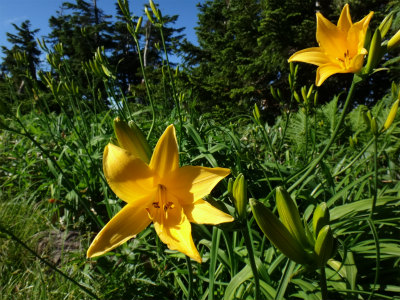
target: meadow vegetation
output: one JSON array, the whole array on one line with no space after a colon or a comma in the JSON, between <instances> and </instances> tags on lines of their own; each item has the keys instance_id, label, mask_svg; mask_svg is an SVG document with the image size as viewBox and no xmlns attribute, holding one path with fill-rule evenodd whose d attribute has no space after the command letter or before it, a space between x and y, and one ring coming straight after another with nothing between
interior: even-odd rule
<instances>
[{"instance_id":1,"label":"meadow vegetation","mask_svg":"<svg viewBox=\"0 0 400 300\"><path fill-rule=\"evenodd\" d=\"M400 89L399 78L391 78L398 70L399 52L393 36L399 28L399 7L392 6L394 13L374 21L364 43L368 53L358 74L334 74L326 84L338 84L332 93L314 86L315 72L292 62L284 67L284 79L267 77L250 88L251 79L239 89L225 84L230 80L202 63L188 67L172 66L168 60L173 46L172 31L164 29L167 23L154 4L147 8L148 25L140 18L133 18L126 1L119 0L121 30L138 56L129 61L137 72L130 76L103 45L90 50L91 58L72 54L71 45L39 40L41 50L46 53L47 69L33 69L28 52L14 50L11 63L0 79L0 299L309 299L400 299L400 118L396 115ZM97 233L126 204L110 189L103 171L103 151L108 143L119 144L113 128L116 117L127 123L132 122L144 133L152 150L169 124L175 124L181 166L189 165L230 168L231 174L220 182L205 200L236 219L232 222L214 226L192 224L193 240L202 258L202 264L191 260L182 253L168 249L151 225L127 242L100 257L87 259L86 252ZM144 64L144 26L151 26L159 39L152 49L157 54ZM288 249L288 245L300 245L303 233L313 254ZM202 6L202 11L209 14L213 5L223 5L224 1L210 1ZM212 90L211 78L226 81L220 90ZM212 104L206 97L213 99L220 91L225 101ZM241 68L234 78L237 85L241 83ZM258 97L258 86L263 86L262 96ZM324 227L326 238L318 239ZM372 37L379 29L379 39Z\"/></svg>"}]
</instances>

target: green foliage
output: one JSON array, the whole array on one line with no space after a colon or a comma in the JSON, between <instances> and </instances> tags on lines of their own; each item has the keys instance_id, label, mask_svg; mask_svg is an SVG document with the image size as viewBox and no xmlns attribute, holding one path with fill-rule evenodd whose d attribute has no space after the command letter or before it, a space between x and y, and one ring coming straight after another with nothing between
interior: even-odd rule
<instances>
[{"instance_id":1,"label":"green foliage","mask_svg":"<svg viewBox=\"0 0 400 300\"><path fill-rule=\"evenodd\" d=\"M31 107L29 111L22 109L17 89L9 77L1 78L0 113L0 292L1 298L21 299L34 298L90 299L92 294L105 299L273 299L373 298L395 299L400 288L398 259L400 251L399 171L400 167L400 120L398 114L387 131L382 129L392 104L398 97L400 88L396 82L383 98L371 92L369 106L352 106L351 99L361 102L358 96L365 87L355 82L348 90L319 105L317 92L308 86L298 89L301 71L292 66L286 66L291 75L289 87L272 90L275 103L283 111L274 123L266 121L262 114L264 107L254 109L254 113L233 114L222 108L203 113L197 109L201 95L192 74L171 68L167 62L168 44L161 60L162 67L147 66L132 57L130 64L140 66L140 76L132 75L125 81L123 72L107 54L106 48L97 48L89 55L73 62L67 52L71 44L48 45L42 42L52 72L39 72L40 84L28 76L30 89L24 88ZM112 124L116 116L126 122L132 120L148 135L148 143L152 149L166 126L172 123L176 126L181 164L230 168L235 186L231 189L228 179L221 182L205 200L235 217L235 222L216 226L192 224L193 238L203 260L202 264L191 262L181 253L170 250L159 240L152 225L123 245L96 259L86 259L85 253L94 236L124 205L108 186L102 171L102 157L105 144L115 139ZM292 224L289 219L278 221L276 191L279 185L289 192L284 197L304 229L305 238L316 243L319 260L312 268L291 261L275 248L257 225L246 197L257 199L264 210L276 217L275 224ZM239 56L235 57L232 50L241 43L231 37L250 38L242 30L234 31L229 24L244 28L246 23L261 21L261 14L238 16L246 9L238 1L224 2L205 2L201 9L210 17L210 27L219 22L230 30L219 32L216 27L203 36L216 44L226 42L225 63L230 55L247 63L256 61L247 45ZM240 95L244 101L253 103L250 84L226 91L224 87L240 79L232 76L232 81L224 79L215 82L220 88L214 92L231 98ZM294 13L288 15L283 27L273 26L274 15L283 17L283 11L276 6L264 20L265 27L271 21L271 35L290 24L289 20L297 19L304 33L310 24ZM140 36L121 30L120 50L130 55L143 54L141 50L123 47L121 40L134 40ZM150 77L135 95L125 89L131 78ZM322 202L326 203L331 219L314 212ZM255 11L267 3L272 8L275 2L250 3ZM85 74L86 85L84 89L76 74ZM371 132L371 120L375 120L377 131ZM238 17L233 23L220 16ZM162 21L155 21L153 29L160 29ZM286 56L274 57L283 64ZM314 223L323 218L320 229ZM130 101L138 95L143 101ZM131 26L136 26L137 19L132 19ZM315 231L324 232L319 239ZM304 8L293 5L292 10Z\"/></svg>"}]
</instances>

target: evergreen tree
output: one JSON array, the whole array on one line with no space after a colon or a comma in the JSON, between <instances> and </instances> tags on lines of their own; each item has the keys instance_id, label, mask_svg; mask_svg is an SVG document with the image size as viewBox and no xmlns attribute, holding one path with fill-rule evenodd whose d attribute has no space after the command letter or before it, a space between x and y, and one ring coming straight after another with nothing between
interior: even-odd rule
<instances>
[{"instance_id":1,"label":"evergreen tree","mask_svg":"<svg viewBox=\"0 0 400 300\"><path fill-rule=\"evenodd\" d=\"M1 65L1 71L7 73L13 77L15 83L21 85L24 81L23 80L24 76L28 75L34 80L36 80L36 69L40 60L39 58L41 53L35 40L35 36L39 29L31 30L31 24L29 20L26 20L19 26L12 24L16 31L16 34L6 33L7 39L12 45L11 50L4 46L2 46L2 51L5 55L4 59Z\"/></svg>"},{"instance_id":2,"label":"evergreen tree","mask_svg":"<svg viewBox=\"0 0 400 300\"><path fill-rule=\"evenodd\" d=\"M113 45L110 59L110 63L116 67L117 78L123 92L126 92L130 89L131 85L138 85L141 81L141 77L139 77L137 73L140 68L140 65L137 52L133 38L130 32L128 31L124 16L117 2L116 5L116 21L113 25Z\"/></svg>"},{"instance_id":3,"label":"evergreen tree","mask_svg":"<svg viewBox=\"0 0 400 300\"><path fill-rule=\"evenodd\" d=\"M318 1L310 0L301 1L295 0L209 0L199 6L199 18L196 30L199 43L198 47L186 42L184 49L186 53L185 62L190 74L189 81L203 108L222 106L229 110L240 108L240 113L246 106L250 108L256 103L262 106L265 112L273 117L280 111L278 105L270 94L270 84L280 88L284 98L288 99L289 93L287 80L289 68L287 60L294 52L309 47L318 46L315 39L316 25L315 13L319 11L335 24L345 2L349 2L353 21L356 22L373 10L375 14L370 26L374 31L387 12L388 0L347 1L337 0ZM329 101L333 95L340 92L339 88L348 85L353 74L340 74L329 79L318 89L321 101ZM298 80L298 86L315 83L315 66L299 63L301 76ZM388 74L382 74L378 77L374 77L365 86L373 84L378 87L375 100L384 94L388 86L382 83L388 80ZM364 88L365 94L360 96L359 102L368 101L368 88Z\"/></svg>"},{"instance_id":4,"label":"evergreen tree","mask_svg":"<svg viewBox=\"0 0 400 300\"><path fill-rule=\"evenodd\" d=\"M96 0L91 3L83 0L76 0L75 3L65 2L62 5L56 16L52 16L49 20L49 25L52 30L46 40L54 45L61 43L63 46L63 59L66 60L75 81L89 100L93 96L87 90L88 84L86 75L82 67L82 63L92 59L96 50L100 47L104 47L106 53L110 51L113 47L112 38L112 30L110 16L104 14L102 10L98 8ZM107 98L105 88L103 83L100 79L96 79L97 81L93 82L95 89L101 92L103 100Z\"/></svg>"}]
</instances>

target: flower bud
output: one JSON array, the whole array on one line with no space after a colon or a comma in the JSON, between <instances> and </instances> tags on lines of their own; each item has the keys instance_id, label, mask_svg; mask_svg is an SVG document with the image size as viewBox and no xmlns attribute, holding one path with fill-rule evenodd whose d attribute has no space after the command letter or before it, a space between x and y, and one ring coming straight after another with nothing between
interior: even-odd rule
<instances>
[{"instance_id":1,"label":"flower bud","mask_svg":"<svg viewBox=\"0 0 400 300\"><path fill-rule=\"evenodd\" d=\"M114 119L114 130L117 137L118 143L120 147L128 151L133 155L141 159L146 163L150 163L151 153L151 149L143 133L137 126L133 121L129 125L118 117Z\"/></svg>"},{"instance_id":2,"label":"flower bud","mask_svg":"<svg viewBox=\"0 0 400 300\"><path fill-rule=\"evenodd\" d=\"M388 41L387 46L387 50L389 51L394 48L400 45L400 30Z\"/></svg>"},{"instance_id":3,"label":"flower bud","mask_svg":"<svg viewBox=\"0 0 400 300\"><path fill-rule=\"evenodd\" d=\"M253 113L253 115L257 123L260 124L260 112L258 107L256 103L254 106Z\"/></svg>"},{"instance_id":4,"label":"flower bud","mask_svg":"<svg viewBox=\"0 0 400 300\"><path fill-rule=\"evenodd\" d=\"M397 113L398 108L400 99L397 99L392 106L392 107L384 124L384 129L382 130L387 130L391 125L392 124Z\"/></svg>"},{"instance_id":5,"label":"flower bud","mask_svg":"<svg viewBox=\"0 0 400 300\"><path fill-rule=\"evenodd\" d=\"M324 226L329 224L329 222L330 216L329 211L325 202L320 203L316 206L313 216L312 224L314 236L317 237L320 230Z\"/></svg>"},{"instance_id":6,"label":"flower bud","mask_svg":"<svg viewBox=\"0 0 400 300\"><path fill-rule=\"evenodd\" d=\"M248 202L247 193L247 183L243 175L241 174L240 173L233 184L232 192L235 206L237 211L240 218L245 218L246 216L246 207Z\"/></svg>"},{"instance_id":7,"label":"flower bud","mask_svg":"<svg viewBox=\"0 0 400 300\"><path fill-rule=\"evenodd\" d=\"M378 30L379 29L381 33L381 36L383 39L390 28L392 24L393 18L393 11L386 16L379 26Z\"/></svg>"},{"instance_id":8,"label":"flower bud","mask_svg":"<svg viewBox=\"0 0 400 300\"><path fill-rule=\"evenodd\" d=\"M308 98L306 92L306 86L303 86L301 89L301 93L303 98L303 102L307 104L308 100Z\"/></svg>"},{"instance_id":9,"label":"flower bud","mask_svg":"<svg viewBox=\"0 0 400 300\"><path fill-rule=\"evenodd\" d=\"M141 18L140 16L136 25L135 32L136 33L138 33L140 29L143 19L142 15Z\"/></svg>"},{"instance_id":10,"label":"flower bud","mask_svg":"<svg viewBox=\"0 0 400 300\"><path fill-rule=\"evenodd\" d=\"M371 122L371 132L375 135L379 134L378 133L376 118L374 117L372 117Z\"/></svg>"},{"instance_id":11,"label":"flower bud","mask_svg":"<svg viewBox=\"0 0 400 300\"><path fill-rule=\"evenodd\" d=\"M331 229L329 225L325 225L319 232L315 245L314 249L316 256L317 254L316 263L318 267L323 267L331 257L333 255L334 241L333 235Z\"/></svg>"},{"instance_id":12,"label":"flower bud","mask_svg":"<svg viewBox=\"0 0 400 300\"><path fill-rule=\"evenodd\" d=\"M349 138L349 143L351 148L354 148L354 144L353 139L350 135Z\"/></svg>"},{"instance_id":13,"label":"flower bud","mask_svg":"<svg viewBox=\"0 0 400 300\"><path fill-rule=\"evenodd\" d=\"M153 1L151 0L149 0L149 3L152 10L154 14L159 21L161 21L161 16L158 9L156 7Z\"/></svg>"},{"instance_id":14,"label":"flower bud","mask_svg":"<svg viewBox=\"0 0 400 300\"><path fill-rule=\"evenodd\" d=\"M311 256L303 247L290 233L283 224L265 205L258 201L254 199L250 199L250 205L255 219L258 225L263 232L271 242L277 248L286 256L290 259L300 264L306 265L310 264L315 257Z\"/></svg>"},{"instance_id":15,"label":"flower bud","mask_svg":"<svg viewBox=\"0 0 400 300\"><path fill-rule=\"evenodd\" d=\"M379 29L376 29L370 44L367 63L365 67L365 71L363 71L367 74L371 72L379 63L384 53L383 49L384 49L381 44L382 42L381 33Z\"/></svg>"},{"instance_id":16,"label":"flower bud","mask_svg":"<svg viewBox=\"0 0 400 300\"><path fill-rule=\"evenodd\" d=\"M232 178L229 178L228 183L227 190L230 196L233 198L233 184L234 182Z\"/></svg>"},{"instance_id":17,"label":"flower bud","mask_svg":"<svg viewBox=\"0 0 400 300\"><path fill-rule=\"evenodd\" d=\"M301 103L300 98L297 92L295 91L294 90L293 95L295 99L298 103Z\"/></svg>"},{"instance_id":18,"label":"flower bud","mask_svg":"<svg viewBox=\"0 0 400 300\"><path fill-rule=\"evenodd\" d=\"M270 91L272 96L275 100L279 100L276 94L276 92L272 85L270 87Z\"/></svg>"},{"instance_id":19,"label":"flower bud","mask_svg":"<svg viewBox=\"0 0 400 300\"><path fill-rule=\"evenodd\" d=\"M152 24L156 24L155 23L151 15L151 14L146 6L145 7L145 12L149 20Z\"/></svg>"},{"instance_id":20,"label":"flower bud","mask_svg":"<svg viewBox=\"0 0 400 300\"><path fill-rule=\"evenodd\" d=\"M295 239L305 248L309 248L310 245L305 234L304 228L302 224L297 206L290 196L286 190L279 186L276 190L276 203L280 219L284 225Z\"/></svg>"}]
</instances>

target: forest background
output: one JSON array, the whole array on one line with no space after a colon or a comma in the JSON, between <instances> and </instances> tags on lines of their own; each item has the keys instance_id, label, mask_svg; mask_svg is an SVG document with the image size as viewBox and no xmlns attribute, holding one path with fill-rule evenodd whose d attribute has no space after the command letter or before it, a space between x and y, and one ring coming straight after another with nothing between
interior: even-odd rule
<instances>
[{"instance_id":1,"label":"forest background","mask_svg":"<svg viewBox=\"0 0 400 300\"><path fill-rule=\"evenodd\" d=\"M315 46L316 10L334 23L345 3L350 3L352 20L359 20L374 10L367 41L388 14L392 18L386 37L392 37L400 27L400 2L391 0L316 1L280 0L215 0L198 3L197 44L190 43L175 26L178 15L162 15L162 23L147 4L145 13L132 11L130 19L116 2L112 18L97 7L96 1L65 2L49 20L50 34L37 40L38 28L33 28L29 20L13 25L14 31L6 34L10 47L1 46L3 56L0 66L1 151L0 184L0 249L1 297L7 299L46 298L81 299L86 297L156 299L241 297L251 295L257 280L247 268L249 256L241 221L230 227L194 227L193 231L206 259L204 264L189 267L181 255L162 248L151 227L134 240L109 255L94 261L86 260L85 254L91 239L123 205L109 189L102 173L102 151L113 136L113 119L118 116L127 121L134 121L147 135L152 147L168 124L175 123L178 127L181 162L229 167L234 178L243 173L248 181L248 194L272 208L275 204L273 193L278 185L287 184L305 169L321 151L336 126L353 74L340 74L330 78L319 88L314 87L315 67L310 65L291 65L286 61L295 51ZM336 256L350 264L345 275L340 274L341 268L332 273L327 285L331 293L343 298L369 295L375 291L383 297L393 298L400 291L399 264L399 130L395 125L388 134L379 136L379 150L370 149L373 136L367 112L383 124L393 102L398 96L400 72L398 48L383 56L380 69L359 84L346 120L326 158L294 192L306 223L321 198L336 209L333 220L338 228L335 238L342 241ZM248 207L249 221L245 227L250 228L255 254L265 265L257 263L264 285L263 296L321 297L316 277L305 278L299 270L276 253L256 225ZM370 213L365 202L378 193L380 206L389 203L377 218L381 243L376 253L377 238L362 217ZM237 217L233 201L229 202L225 182L213 196L215 202ZM379 184L373 185L373 152L380 160L378 168ZM179 65L170 62L170 56L180 57ZM234 232L233 242L225 232Z\"/></svg>"}]
</instances>

